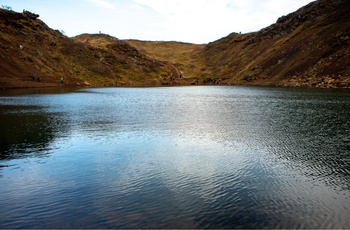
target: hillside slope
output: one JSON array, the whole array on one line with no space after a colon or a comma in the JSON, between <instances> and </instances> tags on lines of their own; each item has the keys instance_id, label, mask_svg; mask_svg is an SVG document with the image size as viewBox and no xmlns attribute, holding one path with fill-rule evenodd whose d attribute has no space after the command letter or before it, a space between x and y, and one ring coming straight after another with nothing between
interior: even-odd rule
<instances>
[{"instance_id":1,"label":"hillside slope","mask_svg":"<svg viewBox=\"0 0 350 230\"><path fill-rule=\"evenodd\" d=\"M257 32L245 34L234 33L206 45L200 45L176 42L155 42L131 40L123 41L107 35L99 34L83 34L73 38L69 38L56 31L49 28L33 14L26 12L22 14L0 9L0 88L13 87L39 87L60 85L59 79L64 76L64 84L73 85L91 84L95 86L111 85L154 86L173 83L173 78L177 78L177 84L240 84L348 88L350 85L350 0L319 0L309 4L295 12L279 18L276 23ZM32 73L40 76L40 81L34 81L30 78Z\"/></svg>"},{"instance_id":2,"label":"hillside slope","mask_svg":"<svg viewBox=\"0 0 350 230\"><path fill-rule=\"evenodd\" d=\"M245 34L234 33L206 45L199 45L169 42L151 42L128 40L127 42L136 47L145 54L163 61L170 62L180 69L185 77L198 79L200 84L209 84L214 83L268 85L320 87L350 87L350 0L319 0L313 2L293 13L279 18L276 23L257 32Z\"/></svg>"},{"instance_id":3,"label":"hillside slope","mask_svg":"<svg viewBox=\"0 0 350 230\"><path fill-rule=\"evenodd\" d=\"M210 70L212 75L218 78L222 78L226 83L237 84L247 84L270 85L325 87L350 87L350 0L318 0L286 16L279 18L276 23L255 33L243 34L234 33L217 41L208 44L202 54L205 59L205 64Z\"/></svg>"},{"instance_id":4,"label":"hillside slope","mask_svg":"<svg viewBox=\"0 0 350 230\"><path fill-rule=\"evenodd\" d=\"M204 58L199 55L206 45L204 44L195 44L178 42L160 41L150 41L128 40L124 40L129 44L148 56L162 61L172 65L179 69L184 78L192 82L195 79L199 78L203 78L204 74L201 70L205 69L205 65Z\"/></svg>"},{"instance_id":5,"label":"hillside slope","mask_svg":"<svg viewBox=\"0 0 350 230\"><path fill-rule=\"evenodd\" d=\"M150 58L142 54L126 43L115 38L105 35L90 35L96 37L103 38L111 42L104 47L98 47L81 42L79 39L72 39L63 35L58 31L52 30L35 15L29 12L19 13L0 9L0 88L17 87L37 87L56 86L61 85L60 78L64 77L64 84L69 85L78 85L91 84L96 86L107 85L159 85L161 81L161 75L168 76L171 72L166 64ZM30 77L35 74L35 81ZM40 81L37 80L37 76L40 76Z\"/></svg>"}]
</instances>

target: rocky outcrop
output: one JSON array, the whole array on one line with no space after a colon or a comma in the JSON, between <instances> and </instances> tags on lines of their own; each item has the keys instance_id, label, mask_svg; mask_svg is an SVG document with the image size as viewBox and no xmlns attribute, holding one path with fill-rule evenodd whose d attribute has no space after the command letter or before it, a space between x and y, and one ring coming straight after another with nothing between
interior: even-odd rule
<instances>
[{"instance_id":1,"label":"rocky outcrop","mask_svg":"<svg viewBox=\"0 0 350 230\"><path fill-rule=\"evenodd\" d=\"M23 10L23 11L22 15L23 14L25 18L35 20L40 17L38 16L40 15L31 12L29 11Z\"/></svg>"}]
</instances>

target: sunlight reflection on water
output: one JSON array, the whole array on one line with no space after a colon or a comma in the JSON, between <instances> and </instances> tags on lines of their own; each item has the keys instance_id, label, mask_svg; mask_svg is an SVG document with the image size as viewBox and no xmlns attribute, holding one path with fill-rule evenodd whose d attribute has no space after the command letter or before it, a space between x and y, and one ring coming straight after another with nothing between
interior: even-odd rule
<instances>
[{"instance_id":1,"label":"sunlight reflection on water","mask_svg":"<svg viewBox=\"0 0 350 230\"><path fill-rule=\"evenodd\" d=\"M9 95L0 97L1 152L0 165L0 194L1 228L187 228L350 228L348 217L350 206L349 173L350 91L313 90L245 87L181 87L177 88L115 88L85 89L69 93Z\"/></svg>"}]
</instances>

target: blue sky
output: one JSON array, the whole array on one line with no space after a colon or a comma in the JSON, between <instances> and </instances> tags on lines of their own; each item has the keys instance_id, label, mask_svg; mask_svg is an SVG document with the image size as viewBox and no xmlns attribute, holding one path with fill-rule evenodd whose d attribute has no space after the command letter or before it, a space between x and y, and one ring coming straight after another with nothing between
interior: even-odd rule
<instances>
[{"instance_id":1,"label":"blue sky","mask_svg":"<svg viewBox=\"0 0 350 230\"><path fill-rule=\"evenodd\" d=\"M313 0L58 0L0 0L0 5L11 6L14 11L21 12L25 9L40 15L40 19L53 29L63 30L67 36L74 36L84 33L97 33L102 32L121 39L133 39L159 41L178 41L196 43L206 43L214 41L233 32L239 32L243 33L257 31L272 24L281 16L293 12Z\"/></svg>"}]
</instances>

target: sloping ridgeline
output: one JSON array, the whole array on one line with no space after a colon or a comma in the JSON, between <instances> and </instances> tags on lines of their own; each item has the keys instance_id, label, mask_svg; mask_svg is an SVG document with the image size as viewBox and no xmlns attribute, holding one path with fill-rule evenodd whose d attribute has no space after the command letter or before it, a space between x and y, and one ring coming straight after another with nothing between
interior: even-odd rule
<instances>
[{"instance_id":1,"label":"sloping ridgeline","mask_svg":"<svg viewBox=\"0 0 350 230\"><path fill-rule=\"evenodd\" d=\"M150 58L140 53L134 48L122 41L107 35L90 35L90 37L97 38L108 41L108 44L98 46L91 44L87 41L83 42L77 38L72 39L65 36L58 31L51 29L44 23L38 19L39 15L33 14L28 11L21 13L0 9L0 88L19 87L38 87L55 86L60 85L60 78L64 77L64 84L73 85L136 85L158 85L161 81L161 76L165 76L170 75L170 71L164 63ZM33 72L35 74L35 81L31 77ZM40 81L36 80L37 76L40 76Z\"/></svg>"},{"instance_id":2,"label":"sloping ridgeline","mask_svg":"<svg viewBox=\"0 0 350 230\"><path fill-rule=\"evenodd\" d=\"M213 76L223 79L225 83L240 84L273 85L323 87L350 87L350 0L319 0L309 4L295 12L279 18L276 23L257 32L245 34L232 33L228 36L207 45L202 53L206 66Z\"/></svg>"},{"instance_id":3,"label":"sloping ridgeline","mask_svg":"<svg viewBox=\"0 0 350 230\"><path fill-rule=\"evenodd\" d=\"M323 87L350 87L350 0L319 0L309 4L295 12L279 18L276 23L259 31L245 34L233 33L223 38L205 45L188 44L176 42L152 42L128 40L127 43L111 36L100 34L91 35L85 34L72 38L68 38L56 30L51 29L38 19L37 15L27 12L22 14L0 9L0 88L15 87L38 87L59 85L59 78L64 76L65 84L77 85L90 84L97 86L106 85L127 85L134 86L161 85L163 79L168 79L172 74L170 66L178 69L184 77L182 84L190 84L194 82L201 84L212 84L221 79L220 83L227 84L242 84L265 85ZM30 77L32 73L41 75L41 82L33 81Z\"/></svg>"}]
</instances>

